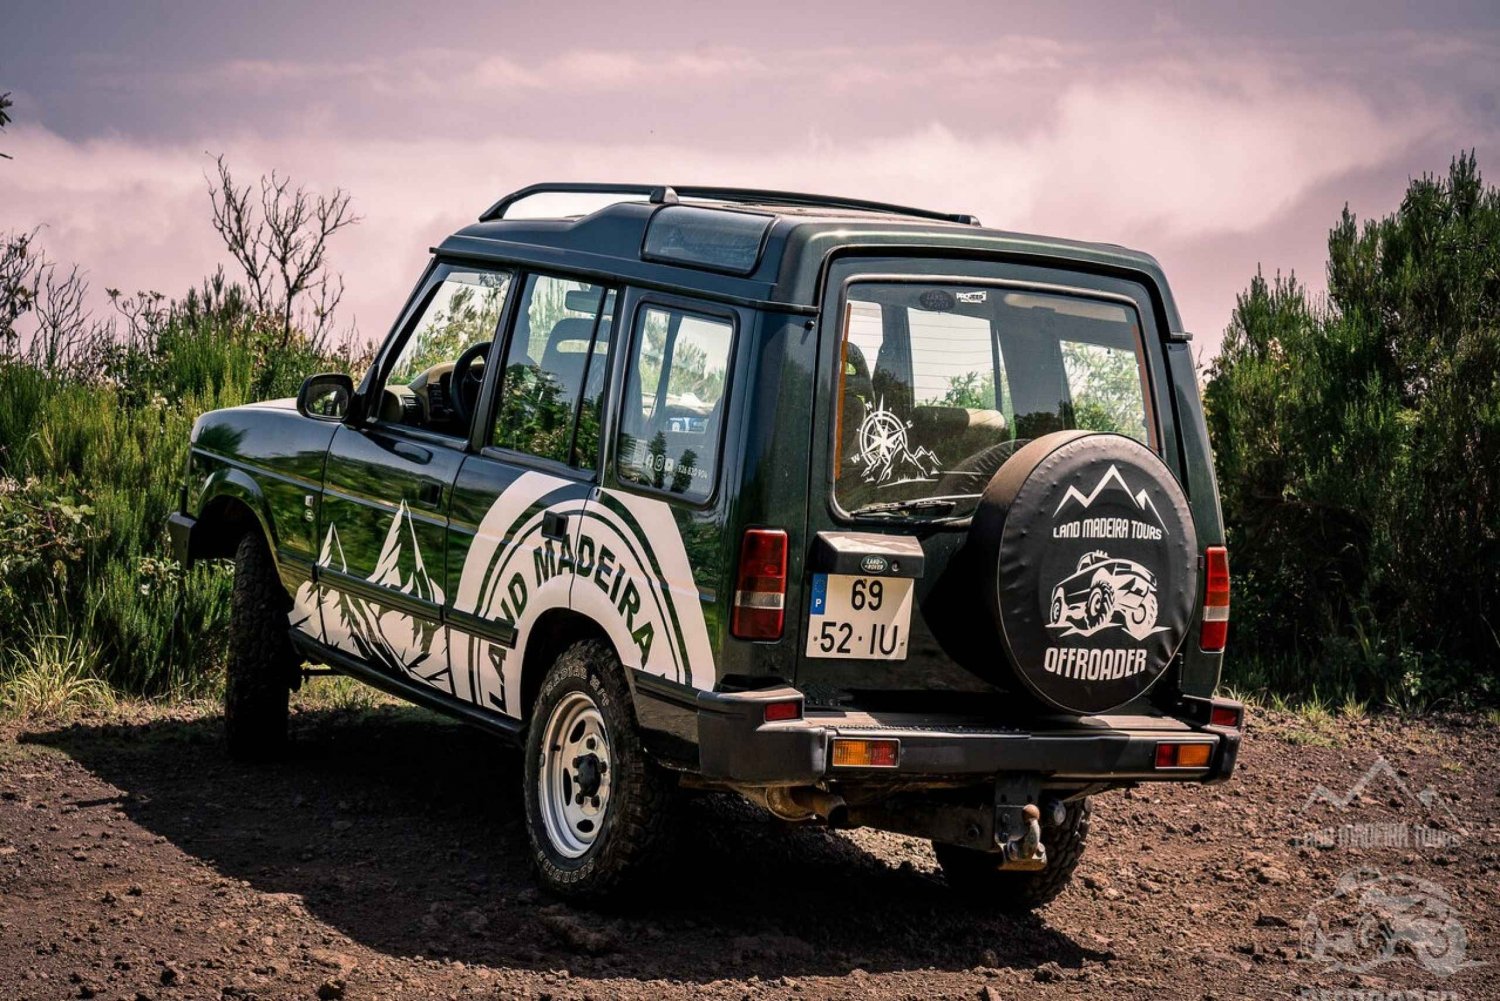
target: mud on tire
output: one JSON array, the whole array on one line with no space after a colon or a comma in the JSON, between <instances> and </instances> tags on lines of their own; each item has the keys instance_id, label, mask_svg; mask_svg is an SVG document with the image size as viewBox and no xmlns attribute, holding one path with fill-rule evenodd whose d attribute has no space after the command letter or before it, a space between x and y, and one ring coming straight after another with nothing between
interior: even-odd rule
<instances>
[{"instance_id":1,"label":"mud on tire","mask_svg":"<svg viewBox=\"0 0 1500 1001\"><path fill-rule=\"evenodd\" d=\"M1001 870L997 868L998 855L938 842L933 843L934 853L953 892L1007 913L1021 913L1039 908L1055 899L1068 885L1082 856L1090 824L1091 804L1085 799L1067 804L1064 822L1058 827L1043 825L1043 840L1048 856L1047 868L1037 871Z\"/></svg>"},{"instance_id":2,"label":"mud on tire","mask_svg":"<svg viewBox=\"0 0 1500 1001\"><path fill-rule=\"evenodd\" d=\"M225 728L229 755L241 761L269 761L284 752L287 739L288 703L292 682L300 662L290 642L287 616L292 603L282 586L266 542L257 531L242 537L236 551L229 631L229 650L225 697Z\"/></svg>"},{"instance_id":3,"label":"mud on tire","mask_svg":"<svg viewBox=\"0 0 1500 1001\"><path fill-rule=\"evenodd\" d=\"M524 779L528 839L539 880L549 892L575 899L605 899L621 893L663 856L677 800L675 781L643 750L635 724L630 694L619 661L606 643L589 639L572 645L558 657L543 681L534 706L526 740ZM543 782L554 782L560 773L548 767L559 762L572 770L562 785L573 796L599 792L600 780L607 781L604 809L587 818L589 829L576 833L549 834L548 810L558 806L555 793L549 800ZM565 734L554 733L553 717L591 706L595 714ZM586 741L602 727L607 768L601 777L598 766L574 760L597 749ZM556 832L561 820L553 813L552 828Z\"/></svg>"}]
</instances>

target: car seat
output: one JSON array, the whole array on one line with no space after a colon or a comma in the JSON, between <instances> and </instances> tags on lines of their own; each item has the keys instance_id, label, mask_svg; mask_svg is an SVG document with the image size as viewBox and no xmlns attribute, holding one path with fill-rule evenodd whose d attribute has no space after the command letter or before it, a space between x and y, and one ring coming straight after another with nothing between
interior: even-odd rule
<instances>
[{"instance_id":1,"label":"car seat","mask_svg":"<svg viewBox=\"0 0 1500 1001\"><path fill-rule=\"evenodd\" d=\"M550 332L543 352L540 367L557 385L560 397L572 401L582 392L592 342L594 319L590 317L569 317L558 320Z\"/></svg>"}]
</instances>

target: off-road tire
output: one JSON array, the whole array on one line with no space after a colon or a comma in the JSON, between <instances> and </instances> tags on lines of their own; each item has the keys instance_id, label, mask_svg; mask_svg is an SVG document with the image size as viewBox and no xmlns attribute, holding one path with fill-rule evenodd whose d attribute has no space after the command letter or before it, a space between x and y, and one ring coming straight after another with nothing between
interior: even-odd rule
<instances>
[{"instance_id":1,"label":"off-road tire","mask_svg":"<svg viewBox=\"0 0 1500 1001\"><path fill-rule=\"evenodd\" d=\"M1132 625L1139 627L1154 625L1158 614L1158 599L1153 595L1147 594L1136 611L1131 613L1130 620Z\"/></svg>"},{"instance_id":2,"label":"off-road tire","mask_svg":"<svg viewBox=\"0 0 1500 1001\"><path fill-rule=\"evenodd\" d=\"M1082 856L1090 824L1091 804L1085 800L1067 804L1065 820L1060 827L1044 825L1042 831L1049 862L1044 869L1033 871L997 869L998 855L938 842L933 843L934 852L951 888L956 892L1005 913L1023 913L1042 907L1060 895L1070 881Z\"/></svg>"},{"instance_id":3,"label":"off-road tire","mask_svg":"<svg viewBox=\"0 0 1500 1001\"><path fill-rule=\"evenodd\" d=\"M292 602L282 586L266 542L257 531L244 535L237 547L229 629L229 650L225 696L225 730L229 755L238 760L259 762L273 759L284 753L287 741L288 704L292 680L300 663L290 642L288 617Z\"/></svg>"},{"instance_id":4,"label":"off-road tire","mask_svg":"<svg viewBox=\"0 0 1500 1001\"><path fill-rule=\"evenodd\" d=\"M543 681L532 710L525 747L524 790L527 833L538 878L548 892L571 899L606 900L620 895L661 860L668 844L679 793L671 776L648 756L638 735L631 697L622 668L611 647L599 640L583 640L568 647L555 661ZM609 802L596 839L580 857L570 858L556 850L550 841L542 814L539 785L544 762L544 737L552 710L570 691L585 692L600 710L609 744L611 786Z\"/></svg>"},{"instance_id":5,"label":"off-road tire","mask_svg":"<svg viewBox=\"0 0 1500 1001\"><path fill-rule=\"evenodd\" d=\"M1091 589L1085 603L1085 620L1087 628L1096 629L1108 621L1113 614L1115 605L1113 588L1106 582L1098 582Z\"/></svg>"}]
</instances>

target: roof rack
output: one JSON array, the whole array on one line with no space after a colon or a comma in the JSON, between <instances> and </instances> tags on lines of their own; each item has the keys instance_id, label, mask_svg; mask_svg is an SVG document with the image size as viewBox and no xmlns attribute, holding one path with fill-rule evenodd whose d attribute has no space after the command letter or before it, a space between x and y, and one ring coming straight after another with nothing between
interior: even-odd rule
<instances>
[{"instance_id":1,"label":"roof rack","mask_svg":"<svg viewBox=\"0 0 1500 1001\"><path fill-rule=\"evenodd\" d=\"M481 222L504 218L506 211L519 201L539 194L560 193L612 194L645 196L652 203L675 203L681 198L713 200L742 203L813 207L843 208L951 222L974 226L981 225L976 217L966 214L953 214L875 201L772 190L725 187L573 182L544 182L525 187L503 197L479 216Z\"/></svg>"}]
</instances>

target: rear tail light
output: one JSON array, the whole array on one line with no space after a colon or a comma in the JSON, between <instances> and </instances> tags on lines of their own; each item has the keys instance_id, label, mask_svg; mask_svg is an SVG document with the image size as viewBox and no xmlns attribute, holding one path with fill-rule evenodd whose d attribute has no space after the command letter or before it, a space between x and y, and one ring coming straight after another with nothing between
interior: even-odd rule
<instances>
[{"instance_id":1,"label":"rear tail light","mask_svg":"<svg viewBox=\"0 0 1500 1001\"><path fill-rule=\"evenodd\" d=\"M731 631L736 638L754 640L778 640L783 632L787 568L787 533L778 529L749 529L743 534L732 613Z\"/></svg>"},{"instance_id":2,"label":"rear tail light","mask_svg":"<svg viewBox=\"0 0 1500 1001\"><path fill-rule=\"evenodd\" d=\"M1181 768L1207 768L1211 758L1213 745L1208 743L1165 742L1156 744L1154 762L1157 769Z\"/></svg>"},{"instance_id":3,"label":"rear tail light","mask_svg":"<svg viewBox=\"0 0 1500 1001\"><path fill-rule=\"evenodd\" d=\"M1237 729L1241 727L1243 717L1241 708L1225 705L1211 707L1210 726L1232 728Z\"/></svg>"},{"instance_id":4,"label":"rear tail light","mask_svg":"<svg viewBox=\"0 0 1500 1001\"><path fill-rule=\"evenodd\" d=\"M777 722L795 720L802 718L802 708L803 704L801 700L787 700L789 701L771 702L764 705L763 717L766 722Z\"/></svg>"},{"instance_id":5,"label":"rear tail light","mask_svg":"<svg viewBox=\"0 0 1500 1001\"><path fill-rule=\"evenodd\" d=\"M832 765L839 767L895 768L899 764L899 739L867 739L835 738L832 747Z\"/></svg>"},{"instance_id":6,"label":"rear tail light","mask_svg":"<svg viewBox=\"0 0 1500 1001\"><path fill-rule=\"evenodd\" d=\"M1228 564L1227 549L1221 546L1207 547L1205 554L1206 574L1205 602L1200 641L1201 648L1208 652L1218 652L1224 650L1226 644L1230 601L1230 580Z\"/></svg>"}]
</instances>

